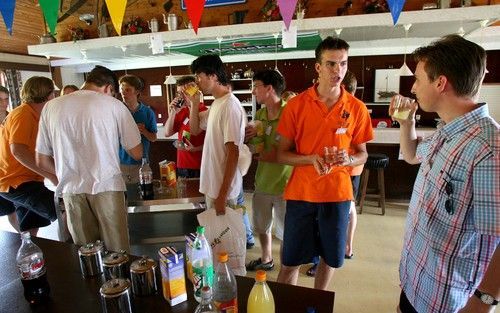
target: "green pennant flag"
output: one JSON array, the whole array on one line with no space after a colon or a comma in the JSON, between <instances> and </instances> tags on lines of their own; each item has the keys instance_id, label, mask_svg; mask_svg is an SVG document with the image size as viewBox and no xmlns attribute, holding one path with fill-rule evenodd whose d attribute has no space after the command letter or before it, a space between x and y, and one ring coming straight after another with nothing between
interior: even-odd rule
<instances>
[{"instance_id":1,"label":"green pennant flag","mask_svg":"<svg viewBox=\"0 0 500 313\"><path fill-rule=\"evenodd\" d=\"M49 27L50 32L53 36L56 32L56 28L58 16L58 11L60 4L60 0L38 0L45 18L46 22Z\"/></svg>"}]
</instances>

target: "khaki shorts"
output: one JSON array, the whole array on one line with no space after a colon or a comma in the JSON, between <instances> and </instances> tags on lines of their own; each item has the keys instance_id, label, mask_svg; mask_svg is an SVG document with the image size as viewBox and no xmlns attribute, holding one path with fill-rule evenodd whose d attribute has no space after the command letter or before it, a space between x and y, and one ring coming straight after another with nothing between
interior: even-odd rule
<instances>
[{"instance_id":1,"label":"khaki shorts","mask_svg":"<svg viewBox=\"0 0 500 313\"><path fill-rule=\"evenodd\" d=\"M284 221L286 209L286 201L284 200L282 195L274 195L256 191L253 195L252 207L253 213L253 228L256 233L261 234L266 234L271 233L274 219L275 235L278 239L283 240L284 226Z\"/></svg>"},{"instance_id":2,"label":"khaki shorts","mask_svg":"<svg viewBox=\"0 0 500 313\"><path fill-rule=\"evenodd\" d=\"M128 228L128 216L124 193L123 191L111 191L99 193L94 195L88 194L63 194L64 201L67 215L68 228L76 245L83 245L99 240L104 241L105 246L108 250L115 251L123 250L130 252Z\"/></svg>"}]
</instances>

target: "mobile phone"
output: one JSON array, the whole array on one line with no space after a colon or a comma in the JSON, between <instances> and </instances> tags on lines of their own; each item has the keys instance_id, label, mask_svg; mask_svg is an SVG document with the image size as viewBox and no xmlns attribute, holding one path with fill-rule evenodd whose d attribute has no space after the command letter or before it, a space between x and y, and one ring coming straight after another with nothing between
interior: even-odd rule
<instances>
[{"instance_id":1,"label":"mobile phone","mask_svg":"<svg viewBox=\"0 0 500 313\"><path fill-rule=\"evenodd\" d=\"M181 108L183 105L185 100L181 97L178 97L176 101L174 102L174 106L179 107L177 108Z\"/></svg>"}]
</instances>

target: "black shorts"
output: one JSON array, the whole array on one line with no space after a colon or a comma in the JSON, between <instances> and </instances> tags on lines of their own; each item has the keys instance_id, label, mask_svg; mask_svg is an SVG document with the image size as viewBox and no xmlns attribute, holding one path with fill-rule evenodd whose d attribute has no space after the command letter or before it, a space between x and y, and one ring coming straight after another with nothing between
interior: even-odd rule
<instances>
[{"instance_id":1,"label":"black shorts","mask_svg":"<svg viewBox=\"0 0 500 313\"><path fill-rule=\"evenodd\" d=\"M283 248L283 258L282 263L286 266L296 266L309 263L314 256L320 255L323 259L330 267L337 268L343 265L345 255L346 235L349 218L350 201L324 203L313 203L304 201L288 200L286 206Z\"/></svg>"},{"instance_id":2,"label":"black shorts","mask_svg":"<svg viewBox=\"0 0 500 313\"><path fill-rule=\"evenodd\" d=\"M33 212L30 211L23 207L16 208L14 204L10 201L4 198L0 194L0 216L8 215L12 213L16 212L17 217L20 231L24 231L36 228L44 227L50 225L50 221Z\"/></svg>"}]
</instances>

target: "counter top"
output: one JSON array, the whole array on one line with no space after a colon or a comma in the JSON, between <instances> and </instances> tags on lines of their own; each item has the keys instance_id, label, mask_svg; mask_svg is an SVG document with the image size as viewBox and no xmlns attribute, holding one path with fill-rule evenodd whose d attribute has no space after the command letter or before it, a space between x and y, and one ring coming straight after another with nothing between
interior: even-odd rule
<instances>
[{"instance_id":1,"label":"counter top","mask_svg":"<svg viewBox=\"0 0 500 313\"><path fill-rule=\"evenodd\" d=\"M374 128L374 139L367 143L374 144L399 144L399 136L400 128ZM422 137L427 137L433 134L436 130L436 128L417 128L417 136Z\"/></svg>"}]
</instances>

